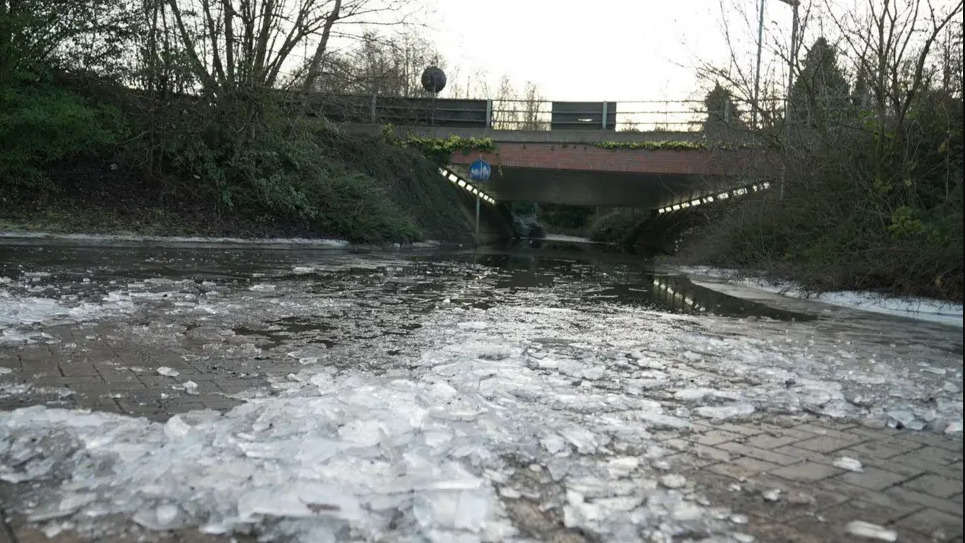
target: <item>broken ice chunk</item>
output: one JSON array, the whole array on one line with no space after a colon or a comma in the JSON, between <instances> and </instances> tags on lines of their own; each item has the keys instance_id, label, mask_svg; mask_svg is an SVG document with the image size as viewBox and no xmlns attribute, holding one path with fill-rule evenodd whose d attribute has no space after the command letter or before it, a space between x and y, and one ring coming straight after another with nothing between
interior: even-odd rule
<instances>
[{"instance_id":1,"label":"broken ice chunk","mask_svg":"<svg viewBox=\"0 0 965 543\"><path fill-rule=\"evenodd\" d=\"M179 513L179 508L175 505L165 504L158 507L156 511L156 515L159 522L163 525L171 525L176 519Z\"/></svg>"},{"instance_id":2,"label":"broken ice chunk","mask_svg":"<svg viewBox=\"0 0 965 543\"><path fill-rule=\"evenodd\" d=\"M307 518L319 516L332 516L350 520L356 520L361 514L357 498L335 486L312 482L300 481L281 485L253 489L240 496L237 503L238 515L243 522L249 522L260 516Z\"/></svg>"},{"instance_id":3,"label":"broken ice chunk","mask_svg":"<svg viewBox=\"0 0 965 543\"><path fill-rule=\"evenodd\" d=\"M860 461L849 457L839 457L833 461L833 466L849 471L856 472L863 472L863 467Z\"/></svg>"},{"instance_id":4,"label":"broken ice chunk","mask_svg":"<svg viewBox=\"0 0 965 543\"><path fill-rule=\"evenodd\" d=\"M686 485L686 478L678 474L670 474L663 476L659 479L661 484L666 487L672 489L677 489L681 488Z\"/></svg>"},{"instance_id":5,"label":"broken ice chunk","mask_svg":"<svg viewBox=\"0 0 965 543\"><path fill-rule=\"evenodd\" d=\"M781 493L781 489L772 489L766 491L762 493L764 500L771 502L776 502L780 497Z\"/></svg>"},{"instance_id":6,"label":"broken ice chunk","mask_svg":"<svg viewBox=\"0 0 965 543\"><path fill-rule=\"evenodd\" d=\"M503 497L510 499L518 499L523 495L519 491L510 487L501 487L499 490L499 494Z\"/></svg>"},{"instance_id":7,"label":"broken ice chunk","mask_svg":"<svg viewBox=\"0 0 965 543\"><path fill-rule=\"evenodd\" d=\"M560 432L564 438L574 445L580 453L587 454L592 454L597 449L597 438L595 434L586 428L571 425Z\"/></svg>"},{"instance_id":8,"label":"broken ice chunk","mask_svg":"<svg viewBox=\"0 0 965 543\"><path fill-rule=\"evenodd\" d=\"M584 379L591 380L599 380L605 375L606 369L604 366L599 365L585 368L582 371L582 375Z\"/></svg>"},{"instance_id":9,"label":"broken ice chunk","mask_svg":"<svg viewBox=\"0 0 965 543\"><path fill-rule=\"evenodd\" d=\"M718 419L727 419L751 415L756 411L754 405L743 403L733 403L733 404L718 406L705 406L699 407L695 410L697 414L705 418Z\"/></svg>"},{"instance_id":10,"label":"broken ice chunk","mask_svg":"<svg viewBox=\"0 0 965 543\"><path fill-rule=\"evenodd\" d=\"M174 415L165 423L164 430L165 435L170 439L177 439L185 437L191 429L191 426L179 415Z\"/></svg>"},{"instance_id":11,"label":"broken ice chunk","mask_svg":"<svg viewBox=\"0 0 965 543\"><path fill-rule=\"evenodd\" d=\"M698 505L685 501L675 504L672 511L672 515L675 520L682 521L695 521L707 515L704 509Z\"/></svg>"},{"instance_id":12,"label":"broken ice chunk","mask_svg":"<svg viewBox=\"0 0 965 543\"><path fill-rule=\"evenodd\" d=\"M924 422L918 420L913 412L909 410L892 410L887 413L888 417L888 426L892 428L906 428L914 430L919 430L924 428Z\"/></svg>"},{"instance_id":13,"label":"broken ice chunk","mask_svg":"<svg viewBox=\"0 0 965 543\"><path fill-rule=\"evenodd\" d=\"M164 366L157 368L156 372L160 375L168 377L176 377L180 374L178 371L169 367Z\"/></svg>"},{"instance_id":14,"label":"broken ice chunk","mask_svg":"<svg viewBox=\"0 0 965 543\"><path fill-rule=\"evenodd\" d=\"M897 531L890 530L878 525L862 521L852 521L846 527L846 532L853 535L870 539L876 539L882 541L894 542L897 541Z\"/></svg>"},{"instance_id":15,"label":"broken ice chunk","mask_svg":"<svg viewBox=\"0 0 965 543\"><path fill-rule=\"evenodd\" d=\"M563 450L566 444L566 440L560 436L555 434L551 434L541 439L541 442L546 449L551 454L555 454Z\"/></svg>"},{"instance_id":16,"label":"broken ice chunk","mask_svg":"<svg viewBox=\"0 0 965 543\"><path fill-rule=\"evenodd\" d=\"M198 386L196 382L190 381L185 381L182 385L186 393L190 395L198 395Z\"/></svg>"},{"instance_id":17,"label":"broken ice chunk","mask_svg":"<svg viewBox=\"0 0 965 543\"><path fill-rule=\"evenodd\" d=\"M476 533L480 532L488 516L491 505L489 496L482 490L463 490L461 491L444 491L425 493L418 497L414 506L413 511L418 522L426 529L438 528L464 530Z\"/></svg>"},{"instance_id":18,"label":"broken ice chunk","mask_svg":"<svg viewBox=\"0 0 965 543\"><path fill-rule=\"evenodd\" d=\"M610 459L607 465L607 469L611 476L615 478L620 477L626 477L631 473L639 466L640 462L639 458L633 457L622 457Z\"/></svg>"},{"instance_id":19,"label":"broken ice chunk","mask_svg":"<svg viewBox=\"0 0 965 543\"><path fill-rule=\"evenodd\" d=\"M139 510L133 517L134 522L150 530L159 531L163 531L180 528L184 526L183 518L181 520L180 509L178 506L170 504L162 504L156 508Z\"/></svg>"},{"instance_id":20,"label":"broken ice chunk","mask_svg":"<svg viewBox=\"0 0 965 543\"><path fill-rule=\"evenodd\" d=\"M674 399L681 401L696 401L704 399L705 397L714 395L716 391L715 389L705 388L690 388L679 390L674 393Z\"/></svg>"}]
</instances>

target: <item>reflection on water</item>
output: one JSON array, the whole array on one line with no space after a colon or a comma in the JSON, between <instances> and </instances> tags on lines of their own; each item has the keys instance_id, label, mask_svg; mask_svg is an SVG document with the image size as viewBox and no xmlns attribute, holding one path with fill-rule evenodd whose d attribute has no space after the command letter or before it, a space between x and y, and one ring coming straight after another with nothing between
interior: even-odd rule
<instances>
[{"instance_id":1,"label":"reflection on water","mask_svg":"<svg viewBox=\"0 0 965 543\"><path fill-rule=\"evenodd\" d=\"M76 290L79 298L96 295L124 284L160 278L192 281L203 292L207 281L245 285L263 282L294 282L298 292L322 298L333 296L352 299L369 323L386 309L395 308L414 314L433 312L443 305L484 310L500 304L540 304L561 307L601 307L606 304L631 305L664 312L731 317L762 317L783 320L810 320L810 316L787 312L699 287L684 277L663 275L652 270L652 255L638 254L610 246L561 240L544 240L535 245L527 241L501 247L486 247L476 250L456 248L414 251L277 250L238 247L200 248L151 246L58 246L51 242L0 246L0 275L18 276L21 271L44 272L43 278L32 283L34 295L42 295L47 284L58 297ZM235 329L236 334L257 336L266 346L278 345L295 335L328 347L348 339L332 328L340 326L321 318L267 322L264 327ZM367 330L364 337L408 333L407 329L386 323L382 330ZM342 315L343 319L353 320L354 315Z\"/></svg>"},{"instance_id":2,"label":"reflection on water","mask_svg":"<svg viewBox=\"0 0 965 543\"><path fill-rule=\"evenodd\" d=\"M550 290L575 305L601 303L632 305L669 313L706 314L728 317L761 317L784 321L813 320L813 316L779 309L731 296L696 285L684 276L661 274L654 271L651 265L652 255L641 255L598 244L554 241L536 247L524 244L499 248L486 248L468 255L444 255L445 260L463 259L498 275L493 288L519 292L534 289ZM440 256L426 257L432 261Z\"/></svg>"},{"instance_id":3,"label":"reflection on water","mask_svg":"<svg viewBox=\"0 0 965 543\"><path fill-rule=\"evenodd\" d=\"M257 329L244 326L239 326L232 329L234 333L241 336L255 337L259 340L256 345L265 351L277 347L294 338L307 339L308 343L324 345L329 349L337 343L332 339L328 338L324 335L336 327L322 319L299 317L288 317L267 323L268 327L264 329Z\"/></svg>"}]
</instances>

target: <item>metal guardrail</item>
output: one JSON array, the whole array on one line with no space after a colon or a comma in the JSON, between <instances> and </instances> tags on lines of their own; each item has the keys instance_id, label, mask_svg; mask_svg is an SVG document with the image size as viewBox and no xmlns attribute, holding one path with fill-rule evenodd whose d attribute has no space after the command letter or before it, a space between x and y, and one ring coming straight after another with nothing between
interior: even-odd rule
<instances>
[{"instance_id":1,"label":"metal guardrail","mask_svg":"<svg viewBox=\"0 0 965 543\"><path fill-rule=\"evenodd\" d=\"M701 100L613 102L574 102L552 101L444 99L345 95L328 95L308 94L289 100L307 109L306 114L319 115L339 123L368 124L391 124L399 126L429 126L502 130L546 131L557 130L635 131L646 132L681 132L702 130L708 118L713 117L725 124L729 123L732 117L729 111L714 112L711 116ZM737 106L746 111L747 105Z\"/></svg>"}]
</instances>

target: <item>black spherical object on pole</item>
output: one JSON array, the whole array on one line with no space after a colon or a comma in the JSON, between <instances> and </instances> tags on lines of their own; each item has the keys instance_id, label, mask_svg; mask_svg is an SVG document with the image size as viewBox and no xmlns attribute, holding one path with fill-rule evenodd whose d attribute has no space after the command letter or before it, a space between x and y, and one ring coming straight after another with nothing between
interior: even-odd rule
<instances>
[{"instance_id":1,"label":"black spherical object on pole","mask_svg":"<svg viewBox=\"0 0 965 543\"><path fill-rule=\"evenodd\" d=\"M421 83L424 89L430 93L437 94L445 88L447 81L445 73L439 68L435 66L430 66L423 71L421 78Z\"/></svg>"}]
</instances>

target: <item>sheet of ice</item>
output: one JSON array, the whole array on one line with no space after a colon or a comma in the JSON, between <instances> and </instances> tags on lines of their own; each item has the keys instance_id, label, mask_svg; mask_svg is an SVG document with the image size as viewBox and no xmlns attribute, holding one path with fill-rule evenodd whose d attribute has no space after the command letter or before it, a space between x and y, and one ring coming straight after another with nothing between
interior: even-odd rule
<instances>
[{"instance_id":1,"label":"sheet of ice","mask_svg":"<svg viewBox=\"0 0 965 543\"><path fill-rule=\"evenodd\" d=\"M220 245L277 246L295 245L305 247L323 247L342 248L349 245L347 241L331 239L279 238L253 239L224 237L159 236L152 236L128 234L79 234L24 232L0 231L0 238L19 239L48 239L89 243L148 242L159 244L181 245L185 244L198 245L211 244Z\"/></svg>"},{"instance_id":2,"label":"sheet of ice","mask_svg":"<svg viewBox=\"0 0 965 543\"><path fill-rule=\"evenodd\" d=\"M91 244L150 243L161 246L231 246L254 247L285 248L289 247L325 249L325 248L338 249L350 247L352 244L344 240L311 238L245 238L189 236L154 236L131 234L82 234L6 231L0 231L0 238L12 239L35 240L39 239ZM386 246L396 248L428 249L440 246L438 241L429 240L404 244L396 243Z\"/></svg>"},{"instance_id":3,"label":"sheet of ice","mask_svg":"<svg viewBox=\"0 0 965 543\"><path fill-rule=\"evenodd\" d=\"M319 541L374 538L397 541L515 541L505 508L516 495L559 509L567 526L578 527L605 541L671 540L674 534L707 533L729 542L740 515L687 498L676 475L652 432L685 429L698 417L741 419L771 413L813 413L850 420L871 419L939 431L962 426L961 360L923 347L909 353L849 336L828 340L814 323L758 322L753 327L737 320L666 315L634 307L602 304L576 310L552 306L552 295L513 294L514 302L482 311L453 303L444 310L424 313L404 343L377 337L352 348L317 351L337 353L324 364L310 365L265 395L223 414L184 414L162 424L105 414L90 414L33 408L0 415L0 477L30 483L48 477L59 483L23 504L32 518L67 520L86 530L94 529L97 515L122 512L146 527L193 526L207 533L225 533L253 526L267 538ZM216 298L198 297L157 314L173 321L212 319L183 333L212 347L204 352L213 360L235 357L246 339L230 329L237 323L325 314L358 315L360 305L336 296L313 296L298 282L266 292L224 288ZM158 350L175 347L163 322L129 332ZM547 479L559 494L520 485L520 469ZM384 310L379 317L412 322L412 313ZM405 351L399 356L380 355L391 346ZM459 299L454 292L438 292L438 298Z\"/></svg>"},{"instance_id":4,"label":"sheet of ice","mask_svg":"<svg viewBox=\"0 0 965 543\"><path fill-rule=\"evenodd\" d=\"M30 408L0 415L0 478L29 482L61 473L75 474L54 491L61 499L39 499L24 511L34 519L66 518L83 529L92 529L97 515L122 513L150 530L189 525L210 533L224 533L254 525L268 540L285 535L299 541L342 540L348 537L402 541L513 541L517 538L502 500L528 491L511 483L519 460L550 474L577 499L565 507L566 524L599 534L602 539L626 541L660 539L700 530L727 538L733 530L729 511L712 514L677 491L687 480L664 472L661 491L653 468L667 453L650 439L652 415L665 415L662 403L620 391L572 387L572 378L556 370L541 370L526 350L535 347L496 314L485 317L489 327L471 327L461 336L426 334L433 343L410 368L386 377L321 367L307 369L274 397L254 399L222 416L191 414L174 416L165 425L113 415ZM94 496L64 513L59 504L67 493ZM546 320L540 310L524 310L514 315L531 324ZM458 314L439 315L438 330L453 330ZM575 363L612 370L614 361L605 358ZM614 454L614 449L646 451L632 458ZM565 312L565 318L581 318L577 312Z\"/></svg>"},{"instance_id":5,"label":"sheet of ice","mask_svg":"<svg viewBox=\"0 0 965 543\"><path fill-rule=\"evenodd\" d=\"M838 306L885 314L915 318L921 320L959 326L963 326L963 304L923 298L907 297L892 297L870 292L842 291L810 293L793 283L766 280L733 270L704 267L683 267L678 269L688 275L715 278L747 287L796 298L812 300Z\"/></svg>"},{"instance_id":6,"label":"sheet of ice","mask_svg":"<svg viewBox=\"0 0 965 543\"><path fill-rule=\"evenodd\" d=\"M128 311L132 308L130 297L114 296L107 298L101 303L80 302L71 303L45 298L13 295L0 298L0 343L30 343L44 340L50 336L35 328L40 325L69 324L90 321L109 314L115 314Z\"/></svg>"}]
</instances>

